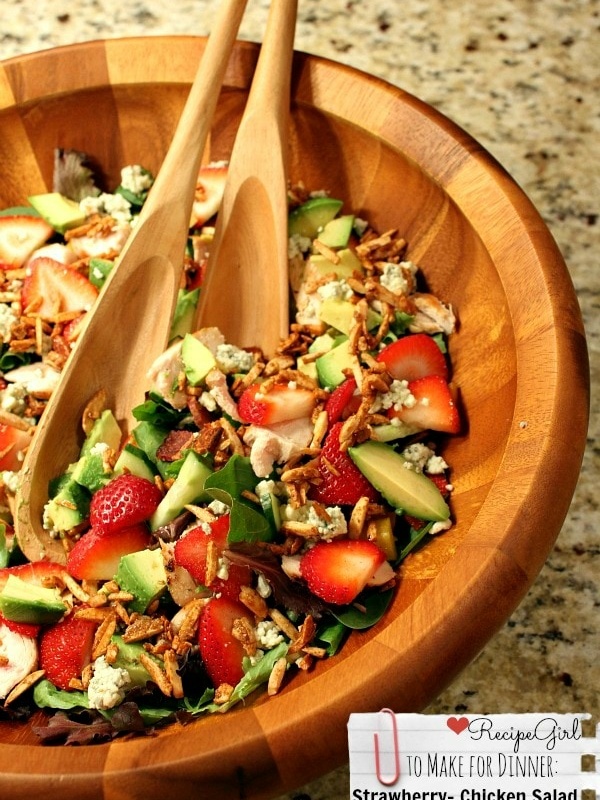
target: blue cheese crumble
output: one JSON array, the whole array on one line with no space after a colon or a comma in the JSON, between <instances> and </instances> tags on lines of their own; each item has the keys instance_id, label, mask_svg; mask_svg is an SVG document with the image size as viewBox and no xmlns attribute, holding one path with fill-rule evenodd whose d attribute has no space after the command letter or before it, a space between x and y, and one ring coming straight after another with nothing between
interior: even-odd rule
<instances>
[{"instance_id":1,"label":"blue cheese crumble","mask_svg":"<svg viewBox=\"0 0 600 800\"><path fill-rule=\"evenodd\" d=\"M103 655L94 661L94 672L88 686L88 698L90 707L99 710L107 710L113 708L121 703L131 682L130 676L126 669L110 666Z\"/></svg>"}]
</instances>

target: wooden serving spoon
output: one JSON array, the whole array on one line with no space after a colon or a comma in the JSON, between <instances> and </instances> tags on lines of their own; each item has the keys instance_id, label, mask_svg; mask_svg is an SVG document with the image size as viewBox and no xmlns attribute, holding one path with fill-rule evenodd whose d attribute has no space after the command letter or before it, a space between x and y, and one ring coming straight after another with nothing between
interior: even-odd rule
<instances>
[{"instance_id":1,"label":"wooden serving spoon","mask_svg":"<svg viewBox=\"0 0 600 800\"><path fill-rule=\"evenodd\" d=\"M271 4L266 30L249 96L231 153L226 186L218 218L207 271L200 298L196 327L217 326L229 342L241 347L259 346L267 356L272 356L281 338L286 335L289 328L288 246L287 227L287 184L288 130L291 70L297 0L275 0Z\"/></svg>"},{"instance_id":2,"label":"wooden serving spoon","mask_svg":"<svg viewBox=\"0 0 600 800\"><path fill-rule=\"evenodd\" d=\"M173 312L181 279L183 261L199 167L222 83L247 0L223 0L171 144L133 233L86 320L84 328L66 363L59 382L41 418L21 470L15 501L15 530L19 545L29 560L49 559L64 562L67 554L60 540L52 539L42 525L43 508L48 498L49 481L61 473L79 454L78 432L83 411L92 396L101 390L105 390L107 404L126 428L133 407L143 401L147 371L154 358L167 346Z\"/></svg>"}]
</instances>

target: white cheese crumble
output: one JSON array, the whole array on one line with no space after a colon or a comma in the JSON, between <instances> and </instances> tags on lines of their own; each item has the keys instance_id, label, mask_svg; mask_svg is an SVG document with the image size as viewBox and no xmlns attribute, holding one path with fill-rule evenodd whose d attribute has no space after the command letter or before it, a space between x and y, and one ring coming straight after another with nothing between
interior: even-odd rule
<instances>
[{"instance_id":1,"label":"white cheese crumble","mask_svg":"<svg viewBox=\"0 0 600 800\"><path fill-rule=\"evenodd\" d=\"M449 518L448 520L435 522L429 531L430 535L434 535L448 530L452 527L452 522Z\"/></svg>"},{"instance_id":2,"label":"white cheese crumble","mask_svg":"<svg viewBox=\"0 0 600 800\"><path fill-rule=\"evenodd\" d=\"M100 441L93 445L89 452L90 455L98 455L102 456L110 449L109 445L105 442Z\"/></svg>"},{"instance_id":3,"label":"white cheese crumble","mask_svg":"<svg viewBox=\"0 0 600 800\"><path fill-rule=\"evenodd\" d=\"M285 640L282 635L279 627L271 620L263 620L258 623L255 630L257 644L264 649L272 649Z\"/></svg>"},{"instance_id":4,"label":"white cheese crumble","mask_svg":"<svg viewBox=\"0 0 600 800\"><path fill-rule=\"evenodd\" d=\"M444 474L445 470L449 468L449 466L441 456L433 455L428 459L425 467L425 471L430 474L435 475Z\"/></svg>"},{"instance_id":5,"label":"white cheese crumble","mask_svg":"<svg viewBox=\"0 0 600 800\"><path fill-rule=\"evenodd\" d=\"M370 410L371 413L376 413L381 410L393 408L398 411L403 407L412 408L416 403L416 399L408 388L408 381L394 379L391 384L387 393L378 393Z\"/></svg>"},{"instance_id":6,"label":"white cheese crumble","mask_svg":"<svg viewBox=\"0 0 600 800\"><path fill-rule=\"evenodd\" d=\"M11 331L12 325L16 323L19 318L12 307L5 303L0 303L0 337L3 343L8 343L11 338Z\"/></svg>"},{"instance_id":7,"label":"white cheese crumble","mask_svg":"<svg viewBox=\"0 0 600 800\"><path fill-rule=\"evenodd\" d=\"M380 284L394 294L399 295L408 293L409 285L401 264L390 263L386 263L380 278Z\"/></svg>"},{"instance_id":8,"label":"white cheese crumble","mask_svg":"<svg viewBox=\"0 0 600 800\"><path fill-rule=\"evenodd\" d=\"M254 364L254 358L252 354L234 345L225 343L217 346L215 356L219 369L226 374L237 372L247 373Z\"/></svg>"},{"instance_id":9,"label":"white cheese crumble","mask_svg":"<svg viewBox=\"0 0 600 800\"><path fill-rule=\"evenodd\" d=\"M131 205L127 199L119 194L101 193L98 197L87 196L80 201L80 207L87 217L96 214L101 214L108 215L117 220L128 222L132 219Z\"/></svg>"},{"instance_id":10,"label":"white cheese crumble","mask_svg":"<svg viewBox=\"0 0 600 800\"><path fill-rule=\"evenodd\" d=\"M295 508L288 504L283 507L282 512L285 519L292 521L297 521L306 523L315 527L319 535L324 538L329 538L347 533L347 521L340 507L336 506L327 507L325 510L329 519L326 519L320 515L315 508L313 503L309 502L304 505Z\"/></svg>"},{"instance_id":11,"label":"white cheese crumble","mask_svg":"<svg viewBox=\"0 0 600 800\"><path fill-rule=\"evenodd\" d=\"M138 195L151 188L153 181L151 174L140 165L135 164L123 167L121 171L121 186L134 194Z\"/></svg>"},{"instance_id":12,"label":"white cheese crumble","mask_svg":"<svg viewBox=\"0 0 600 800\"><path fill-rule=\"evenodd\" d=\"M405 448L401 454L413 467L415 471L422 472L424 471L429 459L435 455L434 451L426 445L421 443L414 443Z\"/></svg>"},{"instance_id":13,"label":"white cheese crumble","mask_svg":"<svg viewBox=\"0 0 600 800\"><path fill-rule=\"evenodd\" d=\"M288 238L288 257L290 260L302 255L310 249L312 242L310 238L299 234L294 234Z\"/></svg>"},{"instance_id":14,"label":"white cheese crumble","mask_svg":"<svg viewBox=\"0 0 600 800\"><path fill-rule=\"evenodd\" d=\"M0 391L0 407L5 411L18 415L22 414L26 408L26 403L25 399L27 395L27 391L25 385L21 383L8 383L4 390Z\"/></svg>"},{"instance_id":15,"label":"white cheese crumble","mask_svg":"<svg viewBox=\"0 0 600 800\"><path fill-rule=\"evenodd\" d=\"M266 599L271 596L272 592L271 586L265 577L262 573L258 573L257 579L256 590L259 595L264 599Z\"/></svg>"},{"instance_id":16,"label":"white cheese crumble","mask_svg":"<svg viewBox=\"0 0 600 800\"><path fill-rule=\"evenodd\" d=\"M17 472L5 470L1 472L1 478L2 482L6 488L10 493L16 493L19 473Z\"/></svg>"},{"instance_id":17,"label":"white cheese crumble","mask_svg":"<svg viewBox=\"0 0 600 800\"><path fill-rule=\"evenodd\" d=\"M332 280L318 287L317 292L319 296L322 300L332 299L337 300L349 300L353 295L353 291L345 279L338 280Z\"/></svg>"},{"instance_id":18,"label":"white cheese crumble","mask_svg":"<svg viewBox=\"0 0 600 800\"><path fill-rule=\"evenodd\" d=\"M210 512L215 516L222 516L229 513L229 507L224 503L216 499L210 502L207 507Z\"/></svg>"},{"instance_id":19,"label":"white cheese crumble","mask_svg":"<svg viewBox=\"0 0 600 800\"><path fill-rule=\"evenodd\" d=\"M218 406L217 402L213 396L210 392L203 391L199 398L199 403L210 412L215 412Z\"/></svg>"},{"instance_id":20,"label":"white cheese crumble","mask_svg":"<svg viewBox=\"0 0 600 800\"><path fill-rule=\"evenodd\" d=\"M105 710L113 708L121 703L125 696L126 690L130 683L131 679L127 670L109 665L106 661L104 656L100 656L94 663L94 672L88 686L88 698L90 707L100 710Z\"/></svg>"}]
</instances>

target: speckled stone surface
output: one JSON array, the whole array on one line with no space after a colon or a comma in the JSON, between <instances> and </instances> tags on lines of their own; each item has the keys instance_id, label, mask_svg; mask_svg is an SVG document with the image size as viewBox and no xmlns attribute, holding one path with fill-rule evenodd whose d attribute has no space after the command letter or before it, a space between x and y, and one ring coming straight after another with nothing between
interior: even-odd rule
<instances>
[{"instance_id":1,"label":"speckled stone surface","mask_svg":"<svg viewBox=\"0 0 600 800\"><path fill-rule=\"evenodd\" d=\"M600 217L600 0L388 0L300 0L296 48L347 63L391 81L438 108L478 139L505 167L530 196L555 237L567 263L579 299L588 336L592 381L592 407L588 446L573 503L555 547L533 588L507 623L468 669L428 709L436 713L472 713L546 711L587 711L599 715L600 663L600 588L598 584L600 552L600 517L598 504L600 344ZM177 33L205 35L217 2L213 0L69 0L2 0L0 19L0 59L59 45L99 38ZM279 800L340 800L349 796L348 767L342 767ZM250 0L240 37L260 40L268 6L267 0Z\"/></svg>"}]
</instances>

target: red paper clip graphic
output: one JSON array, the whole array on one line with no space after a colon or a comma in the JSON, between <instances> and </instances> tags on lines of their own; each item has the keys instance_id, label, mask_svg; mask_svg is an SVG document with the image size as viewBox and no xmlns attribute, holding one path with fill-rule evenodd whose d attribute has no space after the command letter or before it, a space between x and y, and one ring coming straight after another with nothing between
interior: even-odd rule
<instances>
[{"instance_id":1,"label":"red paper clip graphic","mask_svg":"<svg viewBox=\"0 0 600 800\"><path fill-rule=\"evenodd\" d=\"M391 715L394 755L395 772L392 778L387 778L382 776L381 771L379 741L379 737L378 733L374 733L374 741L375 763L376 777L381 784L388 786L392 785L397 782L400 776L400 764L399 741L396 718L394 712L388 708L383 708L380 713L385 713Z\"/></svg>"}]
</instances>

